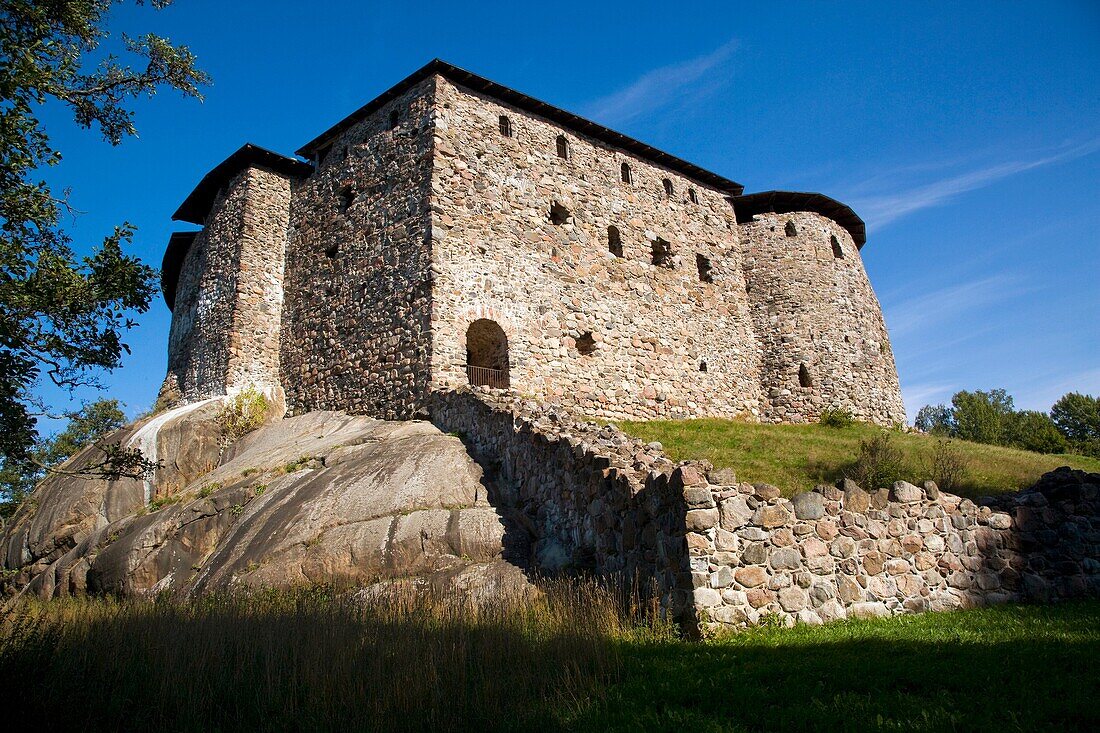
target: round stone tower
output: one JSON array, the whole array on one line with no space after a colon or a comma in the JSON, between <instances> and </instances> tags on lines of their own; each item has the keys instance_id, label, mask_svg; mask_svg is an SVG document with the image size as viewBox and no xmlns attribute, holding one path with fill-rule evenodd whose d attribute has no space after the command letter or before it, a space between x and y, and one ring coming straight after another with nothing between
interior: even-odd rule
<instances>
[{"instance_id":1,"label":"round stone tower","mask_svg":"<svg viewBox=\"0 0 1100 733\"><path fill-rule=\"evenodd\" d=\"M864 241L864 223L846 206L819 194L771 192L733 198L744 246L743 267L754 327L762 349L763 420L778 422L813 422L828 408L847 410L856 418L881 424L904 422L905 414L896 368L881 310L862 264L860 249Z\"/></svg>"}]
</instances>

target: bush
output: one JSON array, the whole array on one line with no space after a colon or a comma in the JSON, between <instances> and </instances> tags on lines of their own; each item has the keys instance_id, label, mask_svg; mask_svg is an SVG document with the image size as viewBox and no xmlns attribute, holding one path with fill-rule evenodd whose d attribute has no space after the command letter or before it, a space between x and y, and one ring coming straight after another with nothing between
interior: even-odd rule
<instances>
[{"instance_id":1,"label":"bush","mask_svg":"<svg viewBox=\"0 0 1100 733\"><path fill-rule=\"evenodd\" d=\"M953 491L959 487L965 480L969 471L967 461L951 440L939 439L935 442L929 457L927 470L930 477L942 490Z\"/></svg>"},{"instance_id":2,"label":"bush","mask_svg":"<svg viewBox=\"0 0 1100 733\"><path fill-rule=\"evenodd\" d=\"M828 408L822 411L819 420L819 424L826 427L841 428L846 428L852 426L855 421L852 415L849 411L839 408Z\"/></svg>"},{"instance_id":3,"label":"bush","mask_svg":"<svg viewBox=\"0 0 1100 733\"><path fill-rule=\"evenodd\" d=\"M264 395L254 387L250 386L231 398L226 402L216 418L222 434L223 445L227 447L238 441L245 435L260 427L266 419L269 407Z\"/></svg>"},{"instance_id":4,"label":"bush","mask_svg":"<svg viewBox=\"0 0 1100 733\"><path fill-rule=\"evenodd\" d=\"M866 489L871 489L889 486L902 478L903 464L903 454L895 444L890 433L883 431L871 438L860 441L859 453L855 462L846 473L851 478Z\"/></svg>"}]
</instances>

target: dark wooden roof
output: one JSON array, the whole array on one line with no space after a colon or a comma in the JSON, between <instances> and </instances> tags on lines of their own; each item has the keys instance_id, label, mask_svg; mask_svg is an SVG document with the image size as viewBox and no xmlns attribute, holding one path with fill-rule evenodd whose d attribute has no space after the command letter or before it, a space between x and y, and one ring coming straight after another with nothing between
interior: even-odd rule
<instances>
[{"instance_id":1,"label":"dark wooden roof","mask_svg":"<svg viewBox=\"0 0 1100 733\"><path fill-rule=\"evenodd\" d=\"M744 195L730 197L738 223L749 222L757 214L770 212L779 213L806 212L815 212L833 220L849 232L858 248L862 248L866 241L866 227L862 219L848 206L820 193L780 191L768 191Z\"/></svg>"},{"instance_id":2,"label":"dark wooden roof","mask_svg":"<svg viewBox=\"0 0 1100 733\"><path fill-rule=\"evenodd\" d=\"M305 162L290 158L250 143L246 143L203 177L197 186L174 213L171 219L203 225L221 188L245 168L252 167L262 168L291 177L304 177L312 173L313 167Z\"/></svg>"},{"instance_id":3,"label":"dark wooden roof","mask_svg":"<svg viewBox=\"0 0 1100 733\"><path fill-rule=\"evenodd\" d=\"M174 310L174 305L179 274L184 259L191 246L194 239L199 232L176 232L171 235L162 261L161 276L162 293L170 310Z\"/></svg>"},{"instance_id":4,"label":"dark wooden roof","mask_svg":"<svg viewBox=\"0 0 1100 733\"><path fill-rule=\"evenodd\" d=\"M341 133L406 92L413 86L434 75L440 75L457 84L505 103L549 120L563 127L603 142L731 195L740 195L743 191L742 185L603 126L438 59L434 59L426 65L375 98L300 148L296 154L308 158Z\"/></svg>"}]
</instances>

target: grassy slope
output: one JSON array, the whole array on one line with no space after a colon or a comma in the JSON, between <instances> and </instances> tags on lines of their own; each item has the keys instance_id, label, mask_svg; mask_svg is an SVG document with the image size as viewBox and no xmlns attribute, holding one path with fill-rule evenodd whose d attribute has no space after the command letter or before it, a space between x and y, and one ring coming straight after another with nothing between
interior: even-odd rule
<instances>
[{"instance_id":1,"label":"grassy slope","mask_svg":"<svg viewBox=\"0 0 1100 733\"><path fill-rule=\"evenodd\" d=\"M622 429L647 441L660 441L675 460L706 459L716 466L734 468L740 481L773 483L789 494L808 489L819 483L831 483L842 476L844 469L858 454L860 440L871 436L881 429L864 423L841 429L814 425L767 425L716 419L675 421L629 422L618 423ZM1064 465L1100 473L1100 460L1076 455L1046 455L1008 448L958 441L952 441L968 462L968 477L955 493L973 497L997 492L1014 491L1032 484L1042 473ZM909 481L919 481L929 478L928 457L935 439L925 435L895 433L896 443L904 455Z\"/></svg>"},{"instance_id":2,"label":"grassy slope","mask_svg":"<svg viewBox=\"0 0 1100 733\"><path fill-rule=\"evenodd\" d=\"M603 703L578 720L578 727L591 730L628 731L876 730L905 731L960 730L1028 731L1037 730L1096 730L1100 723L1100 605L1095 603L1040 607L1005 607L869 621L844 622L817 628L762 629L698 645L671 642L637 645L625 651L626 672Z\"/></svg>"},{"instance_id":3,"label":"grassy slope","mask_svg":"<svg viewBox=\"0 0 1100 733\"><path fill-rule=\"evenodd\" d=\"M467 731L755 731L766 730L1011 731L1100 729L1100 603L1067 603L1051 607L1015 606L788 629L765 628L702 643L681 641L660 628L633 626L607 605L607 595L582 587L550 602L513 605L501 601L475 616L441 597L398 610L365 611L312 594L263 594L246 598L128 604L82 599L20 606L0 616L0 684L5 691L5 719L33 721L40 730L124 730Z\"/></svg>"}]
</instances>

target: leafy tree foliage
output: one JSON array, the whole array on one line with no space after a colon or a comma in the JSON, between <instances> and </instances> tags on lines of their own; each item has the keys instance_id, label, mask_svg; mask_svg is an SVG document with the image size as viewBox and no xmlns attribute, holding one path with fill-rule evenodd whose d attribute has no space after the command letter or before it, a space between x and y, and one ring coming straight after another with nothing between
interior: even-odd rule
<instances>
[{"instance_id":1,"label":"leafy tree foliage","mask_svg":"<svg viewBox=\"0 0 1100 733\"><path fill-rule=\"evenodd\" d=\"M955 437L974 442L990 444L1004 444L1008 435L1009 417L1014 411L1013 400L1004 389L994 389L987 392L979 390L973 392L961 391L955 394L952 399Z\"/></svg>"},{"instance_id":2,"label":"leafy tree foliage","mask_svg":"<svg viewBox=\"0 0 1100 733\"><path fill-rule=\"evenodd\" d=\"M69 210L65 195L57 196L40 177L41 169L62 161L37 115L45 104L68 106L78 126L95 129L113 146L135 133L133 113L126 105L138 96L153 96L160 88L174 88L187 96L199 97L198 87L208 81L189 50L154 34L115 37L115 48L102 48L112 38L105 25L114 0L0 0L0 452L4 471L16 470L32 458L37 439L36 422L49 408L34 397L34 388L43 377L66 390L97 383L98 374L117 367L127 348L122 335L134 326L133 315L146 311L154 291L155 271L123 251L135 232L131 225L123 223L86 257L77 256L60 224L62 212ZM166 7L172 0L150 0L154 8ZM140 64L137 68L124 62L123 56Z\"/></svg>"},{"instance_id":3,"label":"leafy tree foliage","mask_svg":"<svg viewBox=\"0 0 1100 733\"><path fill-rule=\"evenodd\" d=\"M9 513L49 471L59 471L62 463L85 447L123 426L127 422L118 400L102 399L85 405L79 410L67 414L68 420L66 428L52 438L42 441L22 459L14 460L6 456L0 459L0 516ZM117 445L101 445L104 457L92 463L98 467L97 474L111 478L143 472L152 467L140 454L129 455Z\"/></svg>"},{"instance_id":4,"label":"leafy tree foliage","mask_svg":"<svg viewBox=\"0 0 1100 733\"><path fill-rule=\"evenodd\" d=\"M1008 432L1006 444L1041 453L1064 453L1068 447L1067 441L1049 415L1043 412L1027 410L1011 414L1008 421Z\"/></svg>"},{"instance_id":5,"label":"leafy tree foliage","mask_svg":"<svg viewBox=\"0 0 1100 733\"><path fill-rule=\"evenodd\" d=\"M916 428L924 432L940 436L952 435L955 429L953 411L944 404L934 406L926 405L918 411L914 424Z\"/></svg>"},{"instance_id":6,"label":"leafy tree foliage","mask_svg":"<svg viewBox=\"0 0 1100 733\"><path fill-rule=\"evenodd\" d=\"M1053 421L1075 449L1082 453L1100 457L1100 398L1075 392L1071 392L1060 398L1051 408L1051 417Z\"/></svg>"},{"instance_id":7,"label":"leafy tree foliage","mask_svg":"<svg viewBox=\"0 0 1100 733\"><path fill-rule=\"evenodd\" d=\"M1072 446L1064 430L1052 416L1057 414L1057 403L1051 415L1036 411L1015 411L1012 397L1002 388L986 391L961 391L952 396L952 405L927 405L921 408L915 421L915 426L924 432L982 443L1009 446L1044 453L1062 453ZM1074 407L1062 411L1073 415L1088 414L1086 410L1079 410L1077 401L1070 400Z\"/></svg>"}]
</instances>

